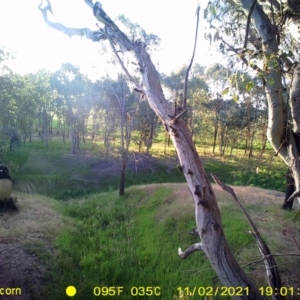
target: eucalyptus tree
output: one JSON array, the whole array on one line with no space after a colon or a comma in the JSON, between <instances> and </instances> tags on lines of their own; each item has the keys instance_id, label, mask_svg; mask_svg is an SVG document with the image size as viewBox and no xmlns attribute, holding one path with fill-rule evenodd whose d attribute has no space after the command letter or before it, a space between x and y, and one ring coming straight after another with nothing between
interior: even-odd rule
<instances>
[{"instance_id":1,"label":"eucalyptus tree","mask_svg":"<svg viewBox=\"0 0 300 300\"><path fill-rule=\"evenodd\" d=\"M104 102L109 103L110 111L114 110L117 114L115 118L110 118L109 122L114 122L115 124L119 124L120 134L120 149L121 165L120 176L119 195L124 195L125 191L125 184L126 168L128 160L129 154L129 147L131 142L132 132L134 128L134 121L138 105L138 98L135 92L132 92L128 86L126 78L124 74L118 74L117 79L113 80L107 77L102 83L103 91L103 95L105 98Z\"/></svg>"},{"instance_id":2,"label":"eucalyptus tree","mask_svg":"<svg viewBox=\"0 0 300 300\"><path fill-rule=\"evenodd\" d=\"M33 74L27 74L26 79L32 86L30 90L30 98L32 96L34 100L33 111L37 118L37 130L43 144L48 147L50 125L54 116L54 101L52 92L50 84L50 79L51 75L49 71L43 69Z\"/></svg>"},{"instance_id":3,"label":"eucalyptus tree","mask_svg":"<svg viewBox=\"0 0 300 300\"><path fill-rule=\"evenodd\" d=\"M8 88L2 88L1 95L1 110L0 114L1 130L1 134L2 138L1 139L3 143L9 143L9 149L12 150L13 146L19 144L18 125L17 119L18 109L18 97L14 93L15 89L16 89L14 80L9 75L9 80L7 77L6 83ZM14 89L11 88L14 87Z\"/></svg>"},{"instance_id":4,"label":"eucalyptus tree","mask_svg":"<svg viewBox=\"0 0 300 300\"><path fill-rule=\"evenodd\" d=\"M226 87L228 84L228 80L231 74L231 70L220 64L216 63L206 69L205 74L205 78L208 84L210 92L210 101L209 101L203 105L213 113L209 116L213 123L213 148L212 152L215 153L215 149L217 144L217 138L219 133L220 127L220 114L221 110L224 105L224 92L221 91L227 91ZM222 153L221 148L219 153Z\"/></svg>"},{"instance_id":5,"label":"eucalyptus tree","mask_svg":"<svg viewBox=\"0 0 300 300\"><path fill-rule=\"evenodd\" d=\"M0 119L2 127L2 129L14 124L14 118L13 114L15 110L16 106L13 102L13 96L11 92L14 85L13 81L11 76L7 75L5 75L0 77L0 96L1 102Z\"/></svg>"},{"instance_id":6,"label":"eucalyptus tree","mask_svg":"<svg viewBox=\"0 0 300 300\"><path fill-rule=\"evenodd\" d=\"M285 202L291 201L300 194L299 134L300 130L300 79L298 75L300 67L299 58L300 31L298 30L300 22L300 6L299 0L284 1L270 0L265 1L259 0L243 0L221 1L212 0L208 3L204 15L210 24L211 32L207 34L210 39L214 39L217 43L220 51L224 53L232 53L230 64L234 65L239 60L260 79L264 90L269 112L268 118L267 137L274 150L291 171L295 182L295 191ZM290 108L292 122L289 122L288 107Z\"/></svg>"},{"instance_id":7,"label":"eucalyptus tree","mask_svg":"<svg viewBox=\"0 0 300 300\"><path fill-rule=\"evenodd\" d=\"M226 146L231 148L230 154L232 152L233 148L236 147L237 142L240 137L240 133L243 122L243 111L238 103L232 99L227 99L229 100L224 101L219 113L220 130L219 133L219 143L220 155L224 155Z\"/></svg>"},{"instance_id":8,"label":"eucalyptus tree","mask_svg":"<svg viewBox=\"0 0 300 300\"><path fill-rule=\"evenodd\" d=\"M215 149L217 144L217 139L219 130L220 122L220 113L221 109L224 104L224 101L222 97L223 96L218 93L217 93L215 98L211 99L208 103L203 104L211 113L206 116L206 120L213 125L213 147L212 152L215 153Z\"/></svg>"},{"instance_id":9,"label":"eucalyptus tree","mask_svg":"<svg viewBox=\"0 0 300 300\"><path fill-rule=\"evenodd\" d=\"M31 141L31 134L33 123L35 116L35 100L32 91L32 82L25 76L10 72L1 78L2 83L0 93L1 103L0 122L2 126L2 132L10 141L10 149L12 149L14 144L19 144L22 136L24 144L28 136Z\"/></svg>"},{"instance_id":10,"label":"eucalyptus tree","mask_svg":"<svg viewBox=\"0 0 300 300\"><path fill-rule=\"evenodd\" d=\"M202 125L206 114L205 111L204 106L208 101L208 95L209 87L206 82L204 72L204 67L198 64L196 64L194 68L191 69L191 75L188 82L187 101L187 112L185 115L185 119L190 129L194 142L201 136L202 132ZM183 66L178 70L171 72L170 76L162 75L162 81L165 87L169 90L171 94L170 101L174 107L174 109L179 109L180 111L180 106L183 100L184 92L184 86L186 74L187 66Z\"/></svg>"},{"instance_id":11,"label":"eucalyptus tree","mask_svg":"<svg viewBox=\"0 0 300 300\"><path fill-rule=\"evenodd\" d=\"M139 152L141 152L143 144L146 149L145 151L146 155L150 155L150 150L152 146L153 140L156 135L158 124L158 119L156 114L150 108L145 98L141 96L137 104L137 109L135 117L135 123L134 130L138 132L137 143L139 147Z\"/></svg>"},{"instance_id":12,"label":"eucalyptus tree","mask_svg":"<svg viewBox=\"0 0 300 300\"><path fill-rule=\"evenodd\" d=\"M0 104L1 102L0 117L1 131L10 141L10 149L12 149L13 145L20 143L20 137L22 137L24 144L28 136L30 141L32 132L33 123L36 116L36 99L34 93L35 89L36 89L34 77L29 74L22 76L19 74L13 72L6 66L6 62L10 59L11 54L0 47Z\"/></svg>"},{"instance_id":13,"label":"eucalyptus tree","mask_svg":"<svg viewBox=\"0 0 300 300\"><path fill-rule=\"evenodd\" d=\"M120 118L119 104L116 98L112 92L112 86L113 80L109 77L101 78L94 83L98 91L98 96L95 101L94 106L95 111L94 116L95 119L99 118L99 124L98 128L101 132L102 137L105 150L105 157L107 158L111 155L111 151L114 144L115 144L117 132L120 124Z\"/></svg>"},{"instance_id":14,"label":"eucalyptus tree","mask_svg":"<svg viewBox=\"0 0 300 300\"><path fill-rule=\"evenodd\" d=\"M61 66L61 69L53 73L51 77L51 87L54 94L54 99L56 107L56 114L63 118L64 122L67 124L71 134L71 151L74 155L78 151L80 151L80 137L84 140L87 123L93 106L92 83L82 74L80 72L79 68L69 63L66 63Z\"/></svg>"},{"instance_id":15,"label":"eucalyptus tree","mask_svg":"<svg viewBox=\"0 0 300 300\"><path fill-rule=\"evenodd\" d=\"M17 108L16 101L12 93L13 89L20 85L19 77L15 76L11 70L7 67L7 63L11 57L11 53L2 45L0 45L0 101L1 105L0 114L0 123L1 143L7 141L8 139L11 144L12 138L17 134L16 121L15 115Z\"/></svg>"},{"instance_id":16,"label":"eucalyptus tree","mask_svg":"<svg viewBox=\"0 0 300 300\"><path fill-rule=\"evenodd\" d=\"M187 104L188 110L186 116L186 120L189 126L194 143L196 143L198 139L200 140L205 135L207 130L206 121L207 111L205 106L209 101L209 88L206 82L204 72L203 74L203 70L200 65L201 70L201 74L195 69L197 68L192 69L192 74L188 87L189 87Z\"/></svg>"},{"instance_id":17,"label":"eucalyptus tree","mask_svg":"<svg viewBox=\"0 0 300 300\"><path fill-rule=\"evenodd\" d=\"M174 109L167 101L163 93L159 76L147 50L147 43L142 39L136 40L135 37L129 39L127 35L121 31L115 23L105 14L99 2L93 4L92 1L86 0L85 2L94 14L98 21L104 22L105 28L99 28L93 31L86 28L76 29L69 28L58 23L54 23L48 20L47 12L52 10L49 1L45 8L39 7L45 21L48 25L69 35L81 35L98 42L105 40L109 40L111 47L124 71L136 90L147 97L150 106L155 112L163 124L166 130L170 135L177 152L180 164L180 169L183 173L186 179L194 201L195 209L195 214L197 229L201 242L195 244L182 253L181 248L179 251L179 256L184 256L201 249L205 253L223 285L233 287L239 287L246 288L238 295L234 294L233 297L237 299L265 299L237 262L230 249L225 236L221 219L221 215L213 189L203 169L201 161L197 152L187 125L182 117L186 110L185 97L183 103L183 110L179 111ZM142 84L130 74L118 52L129 53L134 60L138 68ZM199 18L199 6L197 12ZM71 9L69 14L73 13Z\"/></svg>"},{"instance_id":18,"label":"eucalyptus tree","mask_svg":"<svg viewBox=\"0 0 300 300\"><path fill-rule=\"evenodd\" d=\"M13 97L11 101L15 101L16 104L15 109L15 121L17 128L18 132L22 138L25 144L27 137L31 143L32 139L32 134L34 122L37 116L36 106L37 107L38 100L35 96L36 88L34 80L30 73L23 76L15 74L11 77L13 82L15 82L14 88L10 91Z\"/></svg>"}]
</instances>

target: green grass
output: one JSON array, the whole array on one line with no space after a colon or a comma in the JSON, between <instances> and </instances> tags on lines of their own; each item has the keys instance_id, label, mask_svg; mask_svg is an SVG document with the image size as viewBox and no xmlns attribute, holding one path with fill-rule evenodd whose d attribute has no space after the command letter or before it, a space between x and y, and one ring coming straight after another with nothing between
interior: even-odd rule
<instances>
[{"instance_id":1,"label":"green grass","mask_svg":"<svg viewBox=\"0 0 300 300\"><path fill-rule=\"evenodd\" d=\"M35 192L60 200L66 200L83 197L94 193L111 191L119 189L119 172L120 168L117 162L116 171L97 176L97 179L93 178L92 167L106 159L101 157L101 151L97 150L91 150L88 144L82 145L83 153L94 156L89 160L84 159L84 155L79 154L75 155L70 154L70 145L63 144L61 140L54 139L49 141L49 147L47 148L39 141L28 143L17 148L13 151L7 153L5 163L10 162L12 177L17 181L30 181L36 188ZM157 163L151 171L147 171L139 170L138 176L134 175L131 170L127 170L126 179L126 187L136 185L150 183L175 182L184 182L184 178L180 172L175 168L171 168L164 166L162 160L162 164ZM115 161L120 159L117 157L109 157ZM112 152L112 156L116 156L117 152ZM13 169L12 165L17 166Z\"/></svg>"},{"instance_id":2,"label":"green grass","mask_svg":"<svg viewBox=\"0 0 300 300\"><path fill-rule=\"evenodd\" d=\"M83 197L96 193L101 192L113 191L119 189L119 167L113 172L109 172L99 176L95 179L92 168L97 163L106 160L102 157L103 151L103 146L99 145L92 151L90 143L82 144L81 146L83 154L78 154L74 155L70 154L70 143L64 144L59 138L54 138L49 141L49 147L47 148L39 141L35 141L31 143L27 143L6 154L6 160L11 162L11 170L12 177L18 181L30 181L35 187L35 192L43 194L59 200L66 200ZM271 163L266 157L264 162L257 159L247 159L243 154L243 150L235 150L235 156L226 155L222 157L216 154L203 156L201 152L201 147L199 146L200 155L206 172L211 182L210 173L216 174L225 184L238 185L254 186L282 191L285 191L285 179L286 167L277 160ZM177 170L175 159L173 167L164 165L164 158L169 157L175 157L175 155L173 147L167 147L168 155L163 154L163 143L158 144L154 144L152 152L157 158L156 164L151 171L140 169L137 177L129 168L127 171L125 183L126 187L143 184L152 183L175 182L184 182L186 178ZM117 152L112 152L110 159L119 160ZM85 154L94 156L93 161L84 160ZM256 166L260 166L260 172L256 175Z\"/></svg>"},{"instance_id":3,"label":"green grass","mask_svg":"<svg viewBox=\"0 0 300 300\"><path fill-rule=\"evenodd\" d=\"M97 194L85 201L65 203L64 214L75 221L76 226L63 232L57 240L58 255L50 268L47 279L48 285L43 292L47 295L49 300L64 299L65 288L70 285L74 285L77 289L77 293L74 299L94 299L93 293L94 287L125 287L121 299L130 299L131 287L159 287L161 294L160 299L169 299L178 294L178 287L207 286L217 284L216 277L203 253L196 253L184 260L177 255L177 247L185 248L198 241L197 237L188 234L189 229L193 228L195 222L193 214L182 213L175 217L169 214L159 217L158 213L161 207L172 191L165 187L160 187L150 194L138 188L131 188L122 199L114 192ZM246 225L239 212L232 213L231 209L225 209L223 219L229 243L236 252L240 251L242 247L253 247L253 240L244 233ZM136 295L135 299L146 299ZM147 299L157 299L157 297L147 297Z\"/></svg>"},{"instance_id":4,"label":"green grass","mask_svg":"<svg viewBox=\"0 0 300 300\"><path fill-rule=\"evenodd\" d=\"M208 157L203 157L205 171L211 181L212 181L210 175L212 173L218 176L225 184L244 186L254 186L266 189L270 189L284 192L286 188L286 177L287 167L278 159L271 162L268 155L263 159L249 159L239 154L234 157L225 156L225 157L212 156ZM270 158L272 154L270 150Z\"/></svg>"}]
</instances>

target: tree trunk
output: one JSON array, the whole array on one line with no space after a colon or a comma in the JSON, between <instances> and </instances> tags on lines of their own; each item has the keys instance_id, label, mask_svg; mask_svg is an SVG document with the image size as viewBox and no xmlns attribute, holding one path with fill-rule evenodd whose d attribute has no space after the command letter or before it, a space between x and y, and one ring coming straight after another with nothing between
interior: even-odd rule
<instances>
[{"instance_id":1,"label":"tree trunk","mask_svg":"<svg viewBox=\"0 0 300 300\"><path fill-rule=\"evenodd\" d=\"M139 65L143 67L142 73L144 89L148 99L150 107L153 109L163 123L169 134L175 146L182 169L195 203L195 213L197 229L201 240L201 248L205 253L223 285L236 287L240 286L245 287L249 287L249 294L233 298L237 299L264 299L256 287L247 277L236 261L230 250L225 237L221 221L221 217L215 195L210 183L206 176L199 157L191 137L188 127L181 118L177 119L172 118L172 110L169 104L166 100L163 94L157 72L145 48L141 45L136 45L134 49Z\"/></svg>"},{"instance_id":2,"label":"tree trunk","mask_svg":"<svg viewBox=\"0 0 300 300\"><path fill-rule=\"evenodd\" d=\"M213 141L213 152L212 152L214 155L215 151L216 144L218 129L218 121L217 110L216 112L216 116L214 128Z\"/></svg>"},{"instance_id":3,"label":"tree trunk","mask_svg":"<svg viewBox=\"0 0 300 300\"><path fill-rule=\"evenodd\" d=\"M76 144L75 138L76 139L75 135L74 126L72 123L70 126L71 143L71 153L74 154L75 154Z\"/></svg>"},{"instance_id":4,"label":"tree trunk","mask_svg":"<svg viewBox=\"0 0 300 300\"><path fill-rule=\"evenodd\" d=\"M266 96L269 110L267 136L272 147L286 165L291 169L295 183L295 192L291 195L290 199L300 195L300 167L299 154L294 133L288 123L283 98L282 83L281 79L282 77L279 59L277 55L278 49L278 42L276 38L276 28L270 21L260 5L256 2L251 17L254 22L257 31L262 40L262 51L264 55L263 68L263 74L265 85ZM294 124L294 129L299 129L300 103L300 79L298 72L299 66L297 65L294 72L291 89L290 102ZM249 15L251 2L247 0L233 0L242 8L246 15Z\"/></svg>"},{"instance_id":5,"label":"tree trunk","mask_svg":"<svg viewBox=\"0 0 300 300\"><path fill-rule=\"evenodd\" d=\"M143 138L141 133L139 139L138 144L138 148L139 150L137 151L141 152L143 142Z\"/></svg>"},{"instance_id":6,"label":"tree trunk","mask_svg":"<svg viewBox=\"0 0 300 300\"><path fill-rule=\"evenodd\" d=\"M124 136L125 118L124 114L125 112L125 98L121 97L120 110L120 124L121 144L121 149L120 149L122 161L121 164L120 183L119 190L119 194L120 196L124 195L125 191L125 172L127 160L127 152L125 148L125 134Z\"/></svg>"},{"instance_id":7,"label":"tree trunk","mask_svg":"<svg viewBox=\"0 0 300 300\"><path fill-rule=\"evenodd\" d=\"M169 136L166 130L165 134L164 145L164 153L166 156L167 152L167 142L169 138Z\"/></svg>"},{"instance_id":8,"label":"tree trunk","mask_svg":"<svg viewBox=\"0 0 300 300\"><path fill-rule=\"evenodd\" d=\"M253 146L256 130L256 124L254 124L251 132L250 133L250 141L249 152L248 157L249 159L253 157Z\"/></svg>"},{"instance_id":9,"label":"tree trunk","mask_svg":"<svg viewBox=\"0 0 300 300\"><path fill-rule=\"evenodd\" d=\"M292 209L293 205L294 199L293 199L289 201L288 200L293 193L294 193L295 189L294 181L292 173L290 169L288 169L286 176L286 193L285 197L284 202L281 208L284 209Z\"/></svg>"},{"instance_id":10,"label":"tree trunk","mask_svg":"<svg viewBox=\"0 0 300 300\"><path fill-rule=\"evenodd\" d=\"M64 121L62 128L62 134L63 142L65 145L65 138L66 132L65 127L65 123Z\"/></svg>"},{"instance_id":11,"label":"tree trunk","mask_svg":"<svg viewBox=\"0 0 300 300\"><path fill-rule=\"evenodd\" d=\"M126 168L127 160L123 159L122 160L120 176L119 193L120 196L123 196L125 193L125 184Z\"/></svg>"},{"instance_id":12,"label":"tree trunk","mask_svg":"<svg viewBox=\"0 0 300 300\"><path fill-rule=\"evenodd\" d=\"M48 120L48 116L47 113L45 109L43 109L43 128L42 139L43 145L44 143L47 148L48 146L48 122L49 124Z\"/></svg>"},{"instance_id":13,"label":"tree trunk","mask_svg":"<svg viewBox=\"0 0 300 300\"><path fill-rule=\"evenodd\" d=\"M245 130L245 147L244 154L246 155L248 150L248 146L249 132L249 125L248 125Z\"/></svg>"},{"instance_id":14,"label":"tree trunk","mask_svg":"<svg viewBox=\"0 0 300 300\"><path fill-rule=\"evenodd\" d=\"M150 155L150 150L152 146L153 140L154 135L156 126L157 124L157 117L155 117L152 122L151 125L149 136L146 141L146 155Z\"/></svg>"},{"instance_id":15,"label":"tree trunk","mask_svg":"<svg viewBox=\"0 0 300 300\"><path fill-rule=\"evenodd\" d=\"M29 140L30 144L32 141L32 128L33 122L30 117L29 128Z\"/></svg>"}]
</instances>

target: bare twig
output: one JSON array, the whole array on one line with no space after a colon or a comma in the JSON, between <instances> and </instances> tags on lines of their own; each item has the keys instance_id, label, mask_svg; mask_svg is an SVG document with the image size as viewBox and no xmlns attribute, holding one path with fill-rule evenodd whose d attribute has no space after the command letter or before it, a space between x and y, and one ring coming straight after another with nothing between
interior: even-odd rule
<instances>
[{"instance_id":1,"label":"bare twig","mask_svg":"<svg viewBox=\"0 0 300 300\"><path fill-rule=\"evenodd\" d=\"M189 65L186 71L185 78L184 86L183 101L183 109L187 108L186 107L187 97L187 92L188 78L191 67L192 66L195 54L196 47L197 43L198 32L199 22L199 18L200 6L198 6L196 12L197 17L196 30L195 36L194 47L192 57ZM175 114L173 115L176 115L176 111Z\"/></svg>"},{"instance_id":2,"label":"bare twig","mask_svg":"<svg viewBox=\"0 0 300 300\"><path fill-rule=\"evenodd\" d=\"M186 109L184 109L176 115L175 116L167 115L172 119L172 123L176 123L179 118L186 112ZM176 110L175 108L175 112L176 114Z\"/></svg>"},{"instance_id":3,"label":"bare twig","mask_svg":"<svg viewBox=\"0 0 300 300\"><path fill-rule=\"evenodd\" d=\"M247 47L248 38L250 23L252 13L255 6L257 2L257 0L253 0L253 2L252 2L250 7L248 16L247 17L246 29L244 43L243 47L243 51L245 51Z\"/></svg>"},{"instance_id":4,"label":"bare twig","mask_svg":"<svg viewBox=\"0 0 300 300\"><path fill-rule=\"evenodd\" d=\"M141 93L145 94L142 87L138 84L138 83L131 75L125 66L117 51L115 47L112 39L109 34L108 35L106 31L106 34L110 42L111 47L121 66L129 80L134 84L139 91ZM107 31L106 27L105 30Z\"/></svg>"},{"instance_id":5,"label":"bare twig","mask_svg":"<svg viewBox=\"0 0 300 300\"><path fill-rule=\"evenodd\" d=\"M41 12L44 20L46 24L50 27L54 29L62 32L70 37L74 36L78 36L85 37L93 41L99 41L107 38L105 34L102 30L93 31L88 28L70 28L63 25L59 23L53 22L48 19L48 14L47 16L48 11L52 13L53 15L51 4L49 0L47 0L48 5L46 7L42 8L43 0L38 7L38 8Z\"/></svg>"},{"instance_id":6,"label":"bare twig","mask_svg":"<svg viewBox=\"0 0 300 300\"><path fill-rule=\"evenodd\" d=\"M273 254L267 255L264 257L258 260L250 262L243 266L243 268L247 267L247 266L261 262L271 256L295 256L300 257L300 254L292 253L286 253L282 254Z\"/></svg>"},{"instance_id":7,"label":"bare twig","mask_svg":"<svg viewBox=\"0 0 300 300\"><path fill-rule=\"evenodd\" d=\"M84 1L89 7L93 9L94 5L92 0L84 0Z\"/></svg>"},{"instance_id":8,"label":"bare twig","mask_svg":"<svg viewBox=\"0 0 300 300\"><path fill-rule=\"evenodd\" d=\"M220 36L219 35L219 39L229 48L226 50L234 52L242 61L245 65L251 67L254 71L258 72L262 72L264 71L255 64L254 63L250 64L249 63L245 56L245 50L240 48L235 48L232 46L227 42ZM212 24L211 27L215 29L215 28Z\"/></svg>"},{"instance_id":9,"label":"bare twig","mask_svg":"<svg viewBox=\"0 0 300 300\"><path fill-rule=\"evenodd\" d=\"M276 153L271 156L279 156L277 155L281 152L280 151L285 143L286 143L286 140L283 140L280 145L280 146L276 152Z\"/></svg>"},{"instance_id":10,"label":"bare twig","mask_svg":"<svg viewBox=\"0 0 300 300\"><path fill-rule=\"evenodd\" d=\"M286 220L283 219L283 224L287 229L283 231L284 236L285 235L289 234L294 242L299 251L300 254L300 246L297 240L298 239L299 241L299 237L295 234L295 230L293 233L293 229L287 224Z\"/></svg>"}]
</instances>

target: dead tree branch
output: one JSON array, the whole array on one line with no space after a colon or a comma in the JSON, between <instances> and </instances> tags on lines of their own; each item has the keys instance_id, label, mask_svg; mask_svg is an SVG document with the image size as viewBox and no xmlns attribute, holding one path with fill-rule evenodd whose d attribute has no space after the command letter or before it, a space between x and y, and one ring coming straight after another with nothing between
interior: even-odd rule
<instances>
[{"instance_id":1,"label":"dead tree branch","mask_svg":"<svg viewBox=\"0 0 300 300\"><path fill-rule=\"evenodd\" d=\"M281 279L274 256L262 238L256 226L247 212L243 206L238 199L234 191L231 187L226 185L215 175L211 174L211 175L214 180L224 191L228 192L232 196L236 203L242 211L250 226L252 230L248 233L252 234L255 239L264 262L268 280L270 286L275 289L279 290L282 286ZM285 297L278 295L274 295L274 299L285 299Z\"/></svg>"},{"instance_id":2,"label":"dead tree branch","mask_svg":"<svg viewBox=\"0 0 300 300\"><path fill-rule=\"evenodd\" d=\"M279 257L280 256L293 256L300 257L300 254L292 253L285 253L283 254L273 254L267 255L264 257L258 260L250 262L243 266L243 268L244 268L253 264L259 263L263 261L271 256L275 257L275 256Z\"/></svg>"},{"instance_id":3,"label":"dead tree branch","mask_svg":"<svg viewBox=\"0 0 300 300\"><path fill-rule=\"evenodd\" d=\"M178 248L178 253L181 258L185 258L187 257L196 251L198 251L202 250L202 245L201 243L197 243L195 244L194 244L188 248L184 251L183 252L181 248Z\"/></svg>"},{"instance_id":4,"label":"dead tree branch","mask_svg":"<svg viewBox=\"0 0 300 300\"><path fill-rule=\"evenodd\" d=\"M244 43L243 47L243 51L245 51L247 47L248 37L250 25L251 16L255 5L256 5L257 1L258 0L254 0L251 4L248 16L247 17L246 29Z\"/></svg>"},{"instance_id":5,"label":"dead tree branch","mask_svg":"<svg viewBox=\"0 0 300 300\"><path fill-rule=\"evenodd\" d=\"M300 195L300 164L297 147L294 133L290 127L291 126L288 126L286 140L287 138L287 149L289 154L290 160L289 166L292 172L294 180L295 190L293 194L287 200L287 202L291 201L291 200Z\"/></svg>"},{"instance_id":6,"label":"dead tree branch","mask_svg":"<svg viewBox=\"0 0 300 300\"><path fill-rule=\"evenodd\" d=\"M93 31L88 28L70 28L63 25L62 24L50 21L48 17L48 11L52 14L53 14L51 4L49 0L47 0L47 4L48 5L43 8L42 9L43 0L42 0L38 8L41 12L44 20L46 24L50 27L63 33L69 36L69 37L76 36L85 37L93 41L98 41L107 39L105 33L102 29L94 31Z\"/></svg>"},{"instance_id":7,"label":"dead tree branch","mask_svg":"<svg viewBox=\"0 0 300 300\"><path fill-rule=\"evenodd\" d=\"M196 11L197 19L195 36L194 47L192 57L189 65L186 71L185 78L184 86L183 101L183 109L186 109L187 98L188 80L190 70L193 63L194 58L196 49L198 35L199 19L200 6L198 6ZM175 111L175 115L176 117L176 113Z\"/></svg>"},{"instance_id":8,"label":"dead tree branch","mask_svg":"<svg viewBox=\"0 0 300 300\"><path fill-rule=\"evenodd\" d=\"M136 80L132 77L128 70L125 66L117 51L111 38L110 35L107 34L107 29L105 29L106 31L107 36L109 40L111 47L114 53L117 58L120 65L124 71L126 75L130 82L134 84L137 90L144 95L145 95L145 91L144 93L142 86L140 86Z\"/></svg>"}]
</instances>

